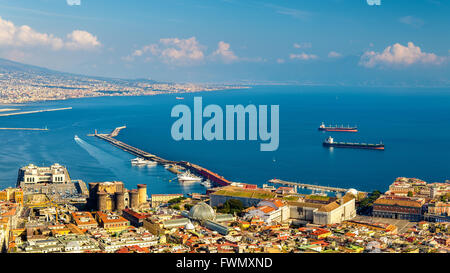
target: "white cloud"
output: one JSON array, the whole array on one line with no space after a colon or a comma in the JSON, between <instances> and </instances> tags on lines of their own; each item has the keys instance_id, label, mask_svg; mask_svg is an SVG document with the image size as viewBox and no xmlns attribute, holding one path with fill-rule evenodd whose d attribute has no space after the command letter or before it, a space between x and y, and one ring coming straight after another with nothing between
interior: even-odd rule
<instances>
[{"instance_id":1,"label":"white cloud","mask_svg":"<svg viewBox=\"0 0 450 273\"><path fill-rule=\"evenodd\" d=\"M48 46L55 50L61 49L64 45L63 40L50 34L42 33L37 32L28 26L27 25L19 26L15 26L11 21L3 20L0 16L0 46L20 47L33 46Z\"/></svg>"},{"instance_id":2,"label":"white cloud","mask_svg":"<svg viewBox=\"0 0 450 273\"><path fill-rule=\"evenodd\" d=\"M91 50L97 48L101 46L101 44L98 40L97 37L86 31L78 30L74 30L73 32L67 35L68 42L67 40L66 45L66 47L71 50Z\"/></svg>"},{"instance_id":3,"label":"white cloud","mask_svg":"<svg viewBox=\"0 0 450 273\"><path fill-rule=\"evenodd\" d=\"M27 25L19 26L15 26L13 22L5 20L0 17L0 47L9 47L17 49L19 47L44 47L52 49L50 50L72 49L76 50L91 49L100 46L100 42L98 42L97 38L88 32L79 30L76 30L67 35L67 43L62 39L51 34L37 32Z\"/></svg>"},{"instance_id":4,"label":"white cloud","mask_svg":"<svg viewBox=\"0 0 450 273\"><path fill-rule=\"evenodd\" d=\"M430 64L437 65L442 63L445 59L444 57L440 57L433 53L422 52L421 47L415 46L412 42L408 42L408 46L404 46L398 43L387 47L382 53L371 51L366 51L362 56L360 60L360 65L371 68L380 65L393 65L408 66L419 63L422 64Z\"/></svg>"},{"instance_id":5,"label":"white cloud","mask_svg":"<svg viewBox=\"0 0 450 273\"><path fill-rule=\"evenodd\" d=\"M313 45L309 42L304 42L300 43L294 43L293 47L296 48L300 49L301 48L311 48L312 46Z\"/></svg>"},{"instance_id":6,"label":"white cloud","mask_svg":"<svg viewBox=\"0 0 450 273\"><path fill-rule=\"evenodd\" d=\"M214 57L216 56L221 58L225 63L230 63L238 60L238 58L230 48L230 44L221 41L218 43L218 47L217 50L211 55Z\"/></svg>"},{"instance_id":7,"label":"white cloud","mask_svg":"<svg viewBox=\"0 0 450 273\"><path fill-rule=\"evenodd\" d=\"M187 39L171 38L166 38L160 39L158 43L152 44L147 45L134 51L131 55L123 58L124 60L129 61L133 61L137 57L145 57L146 62L147 61L151 60L151 57L159 58L161 60L166 63L177 65L184 65L198 63L204 59L203 45L199 44L195 37L192 37Z\"/></svg>"},{"instance_id":8,"label":"white cloud","mask_svg":"<svg viewBox=\"0 0 450 273\"><path fill-rule=\"evenodd\" d=\"M317 59L318 57L317 55L311 54L302 53L300 54L290 54L290 59L308 60L310 60Z\"/></svg>"},{"instance_id":9,"label":"white cloud","mask_svg":"<svg viewBox=\"0 0 450 273\"><path fill-rule=\"evenodd\" d=\"M77 6L81 5L81 0L66 0L67 4L71 6L77 5Z\"/></svg>"},{"instance_id":10,"label":"white cloud","mask_svg":"<svg viewBox=\"0 0 450 273\"><path fill-rule=\"evenodd\" d=\"M280 64L285 63L285 60L281 58L279 58L275 61L278 61L276 62Z\"/></svg>"},{"instance_id":11,"label":"white cloud","mask_svg":"<svg viewBox=\"0 0 450 273\"><path fill-rule=\"evenodd\" d=\"M328 57L331 58L338 58L342 57L342 54L334 51L330 51L332 52L329 52Z\"/></svg>"}]
</instances>

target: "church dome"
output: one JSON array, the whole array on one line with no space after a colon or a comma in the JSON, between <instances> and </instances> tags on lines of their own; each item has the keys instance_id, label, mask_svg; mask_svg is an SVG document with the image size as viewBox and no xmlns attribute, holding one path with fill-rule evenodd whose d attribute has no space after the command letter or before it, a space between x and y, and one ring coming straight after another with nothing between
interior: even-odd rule
<instances>
[{"instance_id":1,"label":"church dome","mask_svg":"<svg viewBox=\"0 0 450 273\"><path fill-rule=\"evenodd\" d=\"M200 202L192 207L189 212L189 218L200 221L209 220L214 220L216 216L214 211L212 207L207 204L203 202Z\"/></svg>"}]
</instances>

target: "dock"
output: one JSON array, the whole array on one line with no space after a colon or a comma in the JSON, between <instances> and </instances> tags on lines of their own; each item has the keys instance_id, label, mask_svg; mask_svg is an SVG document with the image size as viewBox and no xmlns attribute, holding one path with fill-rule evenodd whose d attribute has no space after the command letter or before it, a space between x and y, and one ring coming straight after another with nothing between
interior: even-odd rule
<instances>
[{"instance_id":1,"label":"dock","mask_svg":"<svg viewBox=\"0 0 450 273\"><path fill-rule=\"evenodd\" d=\"M45 112L59 111L66 110L70 110L73 108L71 107L67 107L65 108L47 109L40 110L28 111L18 112L10 113L0 114L0 117L5 116L23 115L26 114L40 113Z\"/></svg>"},{"instance_id":2,"label":"dock","mask_svg":"<svg viewBox=\"0 0 450 273\"><path fill-rule=\"evenodd\" d=\"M18 130L33 131L48 131L48 129L46 128L0 128L0 130Z\"/></svg>"},{"instance_id":3,"label":"dock","mask_svg":"<svg viewBox=\"0 0 450 273\"><path fill-rule=\"evenodd\" d=\"M111 134L94 134L94 136L106 141L119 148L134 155L145 159L148 160L154 161L160 164L176 164L176 162L164 159L153 154L144 151L140 149L127 144L112 137Z\"/></svg>"},{"instance_id":4,"label":"dock","mask_svg":"<svg viewBox=\"0 0 450 273\"><path fill-rule=\"evenodd\" d=\"M327 192L340 193L344 193L344 194L350 189L336 187L324 186L309 184L294 182L285 181L278 179L272 179L268 181L268 182L272 184L278 184L287 186L294 187L295 191L297 192L299 188L302 189L308 189L314 191Z\"/></svg>"},{"instance_id":5,"label":"dock","mask_svg":"<svg viewBox=\"0 0 450 273\"><path fill-rule=\"evenodd\" d=\"M221 176L207 169L195 164L189 162L183 161L174 161L165 159L151 153L147 152L118 140L114 138L118 135L121 130L127 128L124 126L115 128L110 134L99 134L96 129L94 134L90 134L87 136L93 136L103 140L125 151L138 157L157 162L159 164L170 164L177 165L189 170L205 179L209 179L214 185L219 186L226 186L232 183Z\"/></svg>"}]
</instances>

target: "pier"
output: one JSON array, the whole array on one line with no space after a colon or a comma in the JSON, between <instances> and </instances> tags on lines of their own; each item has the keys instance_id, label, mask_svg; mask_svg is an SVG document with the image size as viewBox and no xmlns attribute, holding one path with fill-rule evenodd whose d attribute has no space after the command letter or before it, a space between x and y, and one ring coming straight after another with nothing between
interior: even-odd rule
<instances>
[{"instance_id":1,"label":"pier","mask_svg":"<svg viewBox=\"0 0 450 273\"><path fill-rule=\"evenodd\" d=\"M33 131L48 131L48 129L46 128L0 128L0 130L18 130Z\"/></svg>"},{"instance_id":2,"label":"pier","mask_svg":"<svg viewBox=\"0 0 450 273\"><path fill-rule=\"evenodd\" d=\"M93 136L108 142L113 145L129 153L147 160L155 161L159 164L172 164L180 166L185 168L198 175L199 175L205 179L209 179L214 185L219 186L226 186L232 183L223 177L207 169L195 164L189 162L183 161L173 161L162 158L158 156L142 150L125 143L114 138L118 135L121 130L127 128L124 126L115 128L110 134L99 134L96 129L94 134L90 134L87 136Z\"/></svg>"},{"instance_id":3,"label":"pier","mask_svg":"<svg viewBox=\"0 0 450 273\"><path fill-rule=\"evenodd\" d=\"M112 134L94 134L94 136L104 140L121 149L132 154L145 159L148 160L154 161L160 164L175 164L176 162L164 159L153 154L149 153L118 140L114 139L111 135Z\"/></svg>"},{"instance_id":4,"label":"pier","mask_svg":"<svg viewBox=\"0 0 450 273\"><path fill-rule=\"evenodd\" d=\"M66 108L48 109L39 110L31 111L18 112L10 113L0 114L0 118L2 116L9 116L20 115L29 114L45 112L59 111L64 110L70 110L73 108L71 107L66 107Z\"/></svg>"},{"instance_id":5,"label":"pier","mask_svg":"<svg viewBox=\"0 0 450 273\"><path fill-rule=\"evenodd\" d=\"M278 184L293 187L297 193L298 188L304 189L308 189L314 191L328 192L341 193L345 193L350 189L336 187L324 186L309 184L294 182L285 181L278 179L272 179L268 181L268 182L272 184Z\"/></svg>"}]
</instances>

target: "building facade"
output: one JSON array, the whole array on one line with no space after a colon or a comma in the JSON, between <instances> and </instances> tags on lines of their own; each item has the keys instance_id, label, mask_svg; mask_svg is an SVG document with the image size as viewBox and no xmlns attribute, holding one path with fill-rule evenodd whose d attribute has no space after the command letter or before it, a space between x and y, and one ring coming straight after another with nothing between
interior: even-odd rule
<instances>
[{"instance_id":1,"label":"building facade","mask_svg":"<svg viewBox=\"0 0 450 273\"><path fill-rule=\"evenodd\" d=\"M393 197L388 197L384 196L386 197L381 197L376 200L373 205L373 216L378 217L416 221L420 221L422 219L423 209L424 200L413 200L409 198Z\"/></svg>"}]
</instances>

